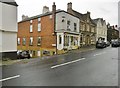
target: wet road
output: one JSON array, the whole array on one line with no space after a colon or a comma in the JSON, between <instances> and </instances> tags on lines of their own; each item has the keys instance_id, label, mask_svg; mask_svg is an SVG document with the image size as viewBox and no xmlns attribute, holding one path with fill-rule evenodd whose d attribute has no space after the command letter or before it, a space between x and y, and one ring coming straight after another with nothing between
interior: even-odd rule
<instances>
[{"instance_id":1,"label":"wet road","mask_svg":"<svg viewBox=\"0 0 120 88\"><path fill-rule=\"evenodd\" d=\"M2 82L3 86L117 86L118 84L118 48L114 48L108 47L109 48L102 49L98 49L86 52L82 52L78 51L68 53L68 54L50 57L42 58L45 60L41 61L40 59L37 59L28 63L14 64L16 65L8 66L3 66L3 77L0 81Z\"/></svg>"}]
</instances>

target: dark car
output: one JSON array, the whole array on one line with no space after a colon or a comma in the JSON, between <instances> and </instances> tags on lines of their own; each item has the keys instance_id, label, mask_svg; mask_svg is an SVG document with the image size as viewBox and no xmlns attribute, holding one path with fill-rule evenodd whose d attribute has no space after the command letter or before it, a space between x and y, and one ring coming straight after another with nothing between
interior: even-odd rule
<instances>
[{"instance_id":1,"label":"dark car","mask_svg":"<svg viewBox=\"0 0 120 88\"><path fill-rule=\"evenodd\" d=\"M106 42L104 43L106 43L106 47L110 46L110 42L108 41Z\"/></svg>"},{"instance_id":2,"label":"dark car","mask_svg":"<svg viewBox=\"0 0 120 88\"><path fill-rule=\"evenodd\" d=\"M22 59L26 58L30 59L30 55L28 51L20 51L22 52L17 52L17 59Z\"/></svg>"},{"instance_id":3,"label":"dark car","mask_svg":"<svg viewBox=\"0 0 120 88\"><path fill-rule=\"evenodd\" d=\"M96 44L96 48L105 48L106 47L106 43L103 41L97 41Z\"/></svg>"},{"instance_id":4,"label":"dark car","mask_svg":"<svg viewBox=\"0 0 120 88\"><path fill-rule=\"evenodd\" d=\"M111 46L114 47L120 47L120 43L118 39L113 40L111 42Z\"/></svg>"}]
</instances>

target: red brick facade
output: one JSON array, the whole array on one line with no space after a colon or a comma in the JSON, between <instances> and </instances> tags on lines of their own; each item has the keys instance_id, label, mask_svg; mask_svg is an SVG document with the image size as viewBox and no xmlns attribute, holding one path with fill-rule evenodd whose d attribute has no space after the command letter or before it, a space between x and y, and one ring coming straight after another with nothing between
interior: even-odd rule
<instances>
[{"instance_id":1,"label":"red brick facade","mask_svg":"<svg viewBox=\"0 0 120 88\"><path fill-rule=\"evenodd\" d=\"M30 23L30 20L23 22L19 22L18 25L18 38L20 38L20 45L18 45L18 50L29 50L34 51L35 54L32 56L37 56L37 51L41 51L41 52L45 50L46 50L50 51L55 52L56 48L55 46L52 46L52 44L56 44L56 36L54 34L54 20L52 15L52 17L51 19L49 14L48 16L45 16L41 17L40 24L41 22L41 31L38 31L38 22L39 24L38 18L32 20L32 23ZM38 42L37 38L40 37L41 37L41 43L39 47L37 44L37 40ZM33 43L32 47L30 44L29 46L30 38L31 37L33 37ZM23 42L22 39L25 38L26 40L26 44L24 45L21 43ZM30 25L34 26L33 27L33 32L30 32Z\"/></svg>"}]
</instances>

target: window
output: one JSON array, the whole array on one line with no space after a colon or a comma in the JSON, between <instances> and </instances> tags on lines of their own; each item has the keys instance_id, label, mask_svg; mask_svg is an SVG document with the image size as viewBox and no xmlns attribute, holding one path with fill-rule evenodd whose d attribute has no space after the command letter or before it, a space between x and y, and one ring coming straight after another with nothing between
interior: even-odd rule
<instances>
[{"instance_id":1,"label":"window","mask_svg":"<svg viewBox=\"0 0 120 88\"><path fill-rule=\"evenodd\" d=\"M34 26L30 25L30 32L34 32L33 31L32 27Z\"/></svg>"},{"instance_id":2,"label":"window","mask_svg":"<svg viewBox=\"0 0 120 88\"><path fill-rule=\"evenodd\" d=\"M78 24L74 23L74 30L76 33L77 29L77 25Z\"/></svg>"},{"instance_id":3,"label":"window","mask_svg":"<svg viewBox=\"0 0 120 88\"><path fill-rule=\"evenodd\" d=\"M67 30L70 30L70 21L67 21Z\"/></svg>"},{"instance_id":4,"label":"window","mask_svg":"<svg viewBox=\"0 0 120 88\"><path fill-rule=\"evenodd\" d=\"M33 45L33 37L30 37L30 41L29 44L32 45Z\"/></svg>"},{"instance_id":5,"label":"window","mask_svg":"<svg viewBox=\"0 0 120 88\"><path fill-rule=\"evenodd\" d=\"M41 18L38 18L38 22L42 21L41 20Z\"/></svg>"},{"instance_id":6,"label":"window","mask_svg":"<svg viewBox=\"0 0 120 88\"><path fill-rule=\"evenodd\" d=\"M30 20L31 25L32 24L32 20Z\"/></svg>"},{"instance_id":7,"label":"window","mask_svg":"<svg viewBox=\"0 0 120 88\"><path fill-rule=\"evenodd\" d=\"M20 45L20 38L17 38L17 44Z\"/></svg>"},{"instance_id":8,"label":"window","mask_svg":"<svg viewBox=\"0 0 120 88\"><path fill-rule=\"evenodd\" d=\"M50 19L52 19L52 15L50 15Z\"/></svg>"},{"instance_id":9,"label":"window","mask_svg":"<svg viewBox=\"0 0 120 88\"><path fill-rule=\"evenodd\" d=\"M23 38L22 40L22 44L25 45L26 43L26 38Z\"/></svg>"},{"instance_id":10,"label":"window","mask_svg":"<svg viewBox=\"0 0 120 88\"><path fill-rule=\"evenodd\" d=\"M38 32L42 31L41 30L41 23L38 23Z\"/></svg>"},{"instance_id":11,"label":"window","mask_svg":"<svg viewBox=\"0 0 120 88\"><path fill-rule=\"evenodd\" d=\"M60 34L59 36L59 44L63 43L62 42L62 38Z\"/></svg>"},{"instance_id":12,"label":"window","mask_svg":"<svg viewBox=\"0 0 120 88\"><path fill-rule=\"evenodd\" d=\"M41 46L41 37L38 37L37 42L38 47L40 44Z\"/></svg>"}]
</instances>

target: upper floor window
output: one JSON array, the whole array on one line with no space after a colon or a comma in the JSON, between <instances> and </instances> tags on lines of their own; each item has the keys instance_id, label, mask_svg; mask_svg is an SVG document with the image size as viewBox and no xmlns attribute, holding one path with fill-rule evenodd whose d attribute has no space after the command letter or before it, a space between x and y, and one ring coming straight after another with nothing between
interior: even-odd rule
<instances>
[{"instance_id":1,"label":"upper floor window","mask_svg":"<svg viewBox=\"0 0 120 88\"><path fill-rule=\"evenodd\" d=\"M33 37L30 37L30 41L29 44L32 45L33 45Z\"/></svg>"},{"instance_id":2,"label":"upper floor window","mask_svg":"<svg viewBox=\"0 0 120 88\"><path fill-rule=\"evenodd\" d=\"M76 33L77 29L77 25L78 24L74 23L74 30Z\"/></svg>"},{"instance_id":3,"label":"upper floor window","mask_svg":"<svg viewBox=\"0 0 120 88\"><path fill-rule=\"evenodd\" d=\"M20 38L17 38L17 44L20 45Z\"/></svg>"},{"instance_id":4,"label":"upper floor window","mask_svg":"<svg viewBox=\"0 0 120 88\"><path fill-rule=\"evenodd\" d=\"M33 27L34 26L30 25L30 32L33 32Z\"/></svg>"},{"instance_id":5,"label":"upper floor window","mask_svg":"<svg viewBox=\"0 0 120 88\"><path fill-rule=\"evenodd\" d=\"M87 25L87 29L85 30L90 31L90 27L91 26Z\"/></svg>"},{"instance_id":6,"label":"upper floor window","mask_svg":"<svg viewBox=\"0 0 120 88\"><path fill-rule=\"evenodd\" d=\"M41 30L41 23L38 23L38 32L42 31Z\"/></svg>"},{"instance_id":7,"label":"upper floor window","mask_svg":"<svg viewBox=\"0 0 120 88\"><path fill-rule=\"evenodd\" d=\"M41 18L38 18L38 22L42 21L41 20Z\"/></svg>"},{"instance_id":8,"label":"upper floor window","mask_svg":"<svg viewBox=\"0 0 120 88\"><path fill-rule=\"evenodd\" d=\"M51 18L49 19L52 19L52 15L48 16Z\"/></svg>"},{"instance_id":9,"label":"upper floor window","mask_svg":"<svg viewBox=\"0 0 120 88\"><path fill-rule=\"evenodd\" d=\"M70 21L67 21L67 30L70 30Z\"/></svg>"},{"instance_id":10,"label":"upper floor window","mask_svg":"<svg viewBox=\"0 0 120 88\"><path fill-rule=\"evenodd\" d=\"M41 45L41 37L38 37L37 41L37 45Z\"/></svg>"},{"instance_id":11,"label":"upper floor window","mask_svg":"<svg viewBox=\"0 0 120 88\"><path fill-rule=\"evenodd\" d=\"M31 25L33 21L31 19L30 21Z\"/></svg>"},{"instance_id":12,"label":"upper floor window","mask_svg":"<svg viewBox=\"0 0 120 88\"><path fill-rule=\"evenodd\" d=\"M26 43L26 38L23 38L22 40L22 44L25 45Z\"/></svg>"}]
</instances>

